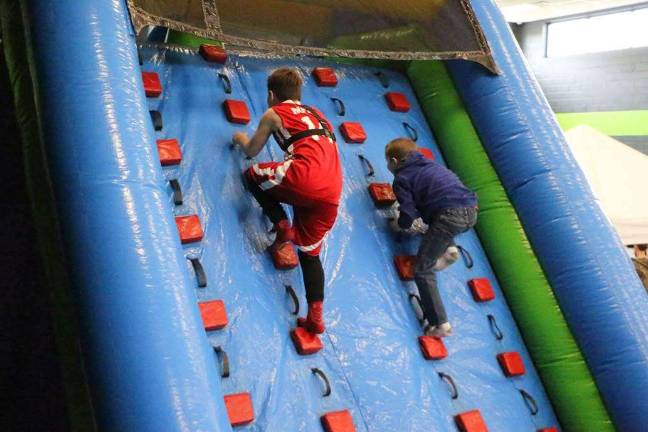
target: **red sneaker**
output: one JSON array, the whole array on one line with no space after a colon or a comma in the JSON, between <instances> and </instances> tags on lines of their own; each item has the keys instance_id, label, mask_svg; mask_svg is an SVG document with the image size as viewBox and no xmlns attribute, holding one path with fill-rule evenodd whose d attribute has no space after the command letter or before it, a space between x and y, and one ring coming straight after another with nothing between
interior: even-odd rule
<instances>
[{"instance_id":1,"label":"red sneaker","mask_svg":"<svg viewBox=\"0 0 648 432\"><path fill-rule=\"evenodd\" d=\"M292 242L294 239L294 232L292 227L290 223L286 218L273 225L273 230L276 234L276 237L273 246L276 247L288 242Z\"/></svg>"},{"instance_id":2,"label":"red sneaker","mask_svg":"<svg viewBox=\"0 0 648 432\"><path fill-rule=\"evenodd\" d=\"M306 318L297 318L297 326L304 328L311 333L317 334L321 334L325 331L325 327L323 319L323 301L318 301L309 303L308 314Z\"/></svg>"}]
</instances>

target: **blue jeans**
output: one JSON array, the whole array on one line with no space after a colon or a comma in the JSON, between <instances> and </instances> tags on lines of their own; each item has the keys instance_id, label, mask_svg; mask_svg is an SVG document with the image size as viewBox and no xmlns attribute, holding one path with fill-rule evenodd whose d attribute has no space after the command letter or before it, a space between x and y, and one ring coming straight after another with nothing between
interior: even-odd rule
<instances>
[{"instance_id":1,"label":"blue jeans","mask_svg":"<svg viewBox=\"0 0 648 432\"><path fill-rule=\"evenodd\" d=\"M433 268L436 262L445 252L448 247L454 244L454 236L467 231L475 225L477 218L477 208L453 208L440 211L429 223L429 227L423 238L419 247L415 269L415 279L421 300L424 315L430 325L435 326L448 321L445 309L438 291L435 272Z\"/></svg>"}]
</instances>

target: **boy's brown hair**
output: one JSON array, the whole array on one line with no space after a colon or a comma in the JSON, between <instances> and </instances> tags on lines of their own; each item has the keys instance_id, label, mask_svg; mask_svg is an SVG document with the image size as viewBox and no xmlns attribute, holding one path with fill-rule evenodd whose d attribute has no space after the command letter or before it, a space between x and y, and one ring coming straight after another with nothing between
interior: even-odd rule
<instances>
[{"instance_id":1,"label":"boy's brown hair","mask_svg":"<svg viewBox=\"0 0 648 432\"><path fill-rule=\"evenodd\" d=\"M393 140L388 143L385 149L385 154L388 159L394 158L400 161L404 160L409 154L417 150L417 145L413 140L406 138L398 138Z\"/></svg>"},{"instance_id":2,"label":"boy's brown hair","mask_svg":"<svg viewBox=\"0 0 648 432\"><path fill-rule=\"evenodd\" d=\"M290 68L278 68L268 78L267 84L268 90L273 92L276 98L281 101L288 100L301 100L301 89L303 82L301 75L296 69Z\"/></svg>"}]
</instances>

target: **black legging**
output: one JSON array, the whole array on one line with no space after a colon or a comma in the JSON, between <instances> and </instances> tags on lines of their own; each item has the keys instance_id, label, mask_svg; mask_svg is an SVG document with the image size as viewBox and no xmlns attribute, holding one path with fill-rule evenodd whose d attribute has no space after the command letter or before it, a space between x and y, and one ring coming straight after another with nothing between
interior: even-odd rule
<instances>
[{"instance_id":1,"label":"black legging","mask_svg":"<svg viewBox=\"0 0 648 432\"><path fill-rule=\"evenodd\" d=\"M316 301L323 301L324 297L324 273L320 258L319 256L313 256L303 252L300 250L298 253L303 275L307 302L310 303Z\"/></svg>"},{"instance_id":2,"label":"black legging","mask_svg":"<svg viewBox=\"0 0 648 432\"><path fill-rule=\"evenodd\" d=\"M323 301L324 297L324 271L319 256L313 256L303 252L300 250L298 254L303 275L307 301L310 303L316 301ZM246 174L244 176L247 187L261 207L265 215L269 218L273 224L288 218L280 202L265 192Z\"/></svg>"},{"instance_id":3,"label":"black legging","mask_svg":"<svg viewBox=\"0 0 648 432\"><path fill-rule=\"evenodd\" d=\"M279 201L261 189L260 186L251 179L247 171L244 175L245 183L247 187L261 207L264 213L270 220L274 224L282 220L287 219L287 216Z\"/></svg>"}]
</instances>

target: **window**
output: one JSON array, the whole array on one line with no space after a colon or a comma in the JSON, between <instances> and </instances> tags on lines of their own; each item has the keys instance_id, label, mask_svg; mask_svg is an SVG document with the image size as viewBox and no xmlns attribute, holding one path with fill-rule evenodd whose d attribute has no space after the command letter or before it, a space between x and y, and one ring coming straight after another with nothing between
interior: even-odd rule
<instances>
[{"instance_id":1,"label":"window","mask_svg":"<svg viewBox=\"0 0 648 432\"><path fill-rule=\"evenodd\" d=\"M648 46L648 7L639 9L565 21L550 23L547 30L547 57L554 57L624 49Z\"/></svg>"}]
</instances>

